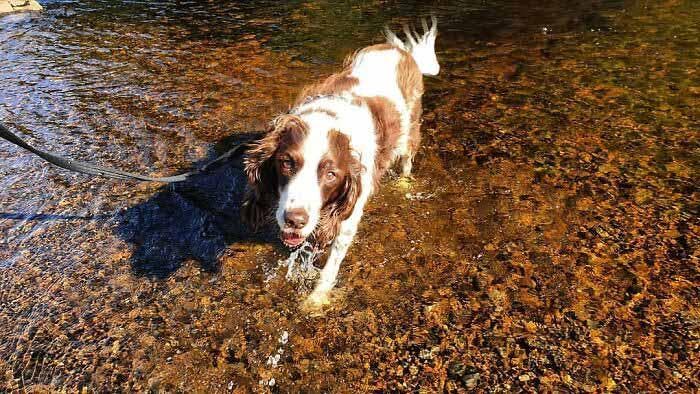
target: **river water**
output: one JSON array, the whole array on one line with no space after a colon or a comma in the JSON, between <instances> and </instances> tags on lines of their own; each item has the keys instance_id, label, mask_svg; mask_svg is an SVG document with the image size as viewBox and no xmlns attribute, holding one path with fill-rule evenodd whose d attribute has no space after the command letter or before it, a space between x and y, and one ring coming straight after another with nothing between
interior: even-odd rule
<instances>
[{"instance_id":1,"label":"river water","mask_svg":"<svg viewBox=\"0 0 700 394\"><path fill-rule=\"evenodd\" d=\"M342 267L331 307L320 315L307 315L300 308L308 283L287 281L279 261L289 255L270 234L252 234L239 224L238 207L244 185L239 157L183 184L165 186L92 178L58 169L0 140L0 391L328 392L441 391L693 391L699 389L700 331L700 192L700 2L687 0L493 1L400 2L358 1L222 2L50 1L42 13L0 16L0 120L33 143L74 158L142 173L165 175L197 168L237 143L256 138L271 118L287 109L301 87L338 69L345 56L360 47L381 41L382 25L395 28L433 13L439 18L438 55L443 71L425 82L423 138L412 181L388 178L368 206L356 241Z\"/></svg>"}]
</instances>

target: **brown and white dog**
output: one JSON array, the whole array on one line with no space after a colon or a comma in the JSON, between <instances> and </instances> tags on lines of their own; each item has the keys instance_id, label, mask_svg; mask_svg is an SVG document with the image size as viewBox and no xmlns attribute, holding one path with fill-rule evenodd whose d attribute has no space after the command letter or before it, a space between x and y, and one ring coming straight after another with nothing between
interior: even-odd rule
<instances>
[{"instance_id":1,"label":"brown and white dog","mask_svg":"<svg viewBox=\"0 0 700 394\"><path fill-rule=\"evenodd\" d=\"M404 27L408 42L403 42L390 31L386 31L387 43L367 47L358 51L346 61L342 71L304 89L290 111L274 119L267 134L247 152L244 163L249 185L242 208L243 219L255 228L274 217L280 229L281 241L290 248L298 247L307 239L320 248L332 243L329 256L314 290L307 300L308 306L320 306L328 302L328 293L334 286L339 267L356 233L366 202L390 166L396 161L400 162L403 176L410 176L414 156L419 145L422 108L423 75L437 75L440 68L435 55L436 21L433 16L431 28L423 19L424 35Z\"/></svg>"}]
</instances>

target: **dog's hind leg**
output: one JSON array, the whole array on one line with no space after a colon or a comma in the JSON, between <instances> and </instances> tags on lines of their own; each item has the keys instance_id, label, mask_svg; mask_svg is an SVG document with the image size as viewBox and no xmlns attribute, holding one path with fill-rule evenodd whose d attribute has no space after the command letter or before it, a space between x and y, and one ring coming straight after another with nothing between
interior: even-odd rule
<instances>
[{"instance_id":1,"label":"dog's hind leg","mask_svg":"<svg viewBox=\"0 0 700 394\"><path fill-rule=\"evenodd\" d=\"M421 127L422 105L419 98L414 104L411 112L409 133L405 151L400 156L399 160L401 167L401 175L404 177L410 177L412 170L414 157L419 148L421 139L420 129Z\"/></svg>"}]
</instances>

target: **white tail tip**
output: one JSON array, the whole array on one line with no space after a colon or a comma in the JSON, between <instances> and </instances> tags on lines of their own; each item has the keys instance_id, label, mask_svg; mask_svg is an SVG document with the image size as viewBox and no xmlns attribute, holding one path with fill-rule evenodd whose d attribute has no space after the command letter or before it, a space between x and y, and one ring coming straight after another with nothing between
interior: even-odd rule
<instances>
[{"instance_id":1,"label":"white tail tip","mask_svg":"<svg viewBox=\"0 0 700 394\"><path fill-rule=\"evenodd\" d=\"M432 26L428 27L428 23L425 18L421 19L421 24L423 28L423 34L419 34L415 29L412 29L405 25L403 29L407 41L403 42L397 35L387 28L385 30L385 35L389 44L396 46L410 53L418 65L422 74L427 75L438 75L440 68L434 49L437 33L437 17L431 16Z\"/></svg>"}]
</instances>

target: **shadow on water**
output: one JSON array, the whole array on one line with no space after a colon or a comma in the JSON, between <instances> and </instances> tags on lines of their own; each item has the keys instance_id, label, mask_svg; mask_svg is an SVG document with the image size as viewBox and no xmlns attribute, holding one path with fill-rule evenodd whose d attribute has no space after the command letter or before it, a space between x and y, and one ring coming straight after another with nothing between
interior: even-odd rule
<instances>
[{"instance_id":1,"label":"shadow on water","mask_svg":"<svg viewBox=\"0 0 700 394\"><path fill-rule=\"evenodd\" d=\"M216 271L218 258L228 245L235 242L263 242L271 240L267 233L253 234L240 222L239 210L246 182L242 165L242 149L232 150L237 146L253 140L260 136L259 132L237 134L220 141L213 150L211 157L201 163L208 163L216 157L221 158L185 181L165 186L148 200L126 209L115 217L116 225L115 234L135 247L131 260L134 274L164 279L177 270L185 260L192 259L198 262L204 271Z\"/></svg>"},{"instance_id":2,"label":"shadow on water","mask_svg":"<svg viewBox=\"0 0 700 394\"><path fill-rule=\"evenodd\" d=\"M116 236L135 246L130 260L133 272L138 275L161 279L166 278L177 270L185 260L191 259L197 261L205 271L216 271L218 258L228 245L237 242L253 243L274 241L274 236L268 231L253 233L240 221L240 208L246 184L242 161L245 144L261 137L264 132L256 131L235 134L224 138L214 145L208 157L192 165L200 170L185 181L166 185L150 198L114 215L78 215L8 212L0 212L0 219L49 222L54 221L108 221L114 223Z\"/></svg>"}]
</instances>

